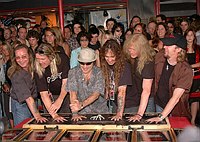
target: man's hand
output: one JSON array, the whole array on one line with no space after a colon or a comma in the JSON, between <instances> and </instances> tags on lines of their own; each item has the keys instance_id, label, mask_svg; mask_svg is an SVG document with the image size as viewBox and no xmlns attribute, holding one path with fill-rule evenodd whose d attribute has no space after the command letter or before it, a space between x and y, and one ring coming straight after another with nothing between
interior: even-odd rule
<instances>
[{"instance_id":1,"label":"man's hand","mask_svg":"<svg viewBox=\"0 0 200 142\"><path fill-rule=\"evenodd\" d=\"M73 115L71 120L74 121L79 121L83 119L86 119L87 117L82 115L76 114Z\"/></svg>"},{"instance_id":2,"label":"man's hand","mask_svg":"<svg viewBox=\"0 0 200 142\"><path fill-rule=\"evenodd\" d=\"M57 112L60 108L62 104L63 100L62 101L59 97L54 103L51 104L53 105L51 105L49 110L51 114L52 113L57 113Z\"/></svg>"},{"instance_id":3,"label":"man's hand","mask_svg":"<svg viewBox=\"0 0 200 142\"><path fill-rule=\"evenodd\" d=\"M74 102L70 104L70 107L72 112L79 112L77 111L81 110L81 104L78 100L74 100L76 101L72 101Z\"/></svg>"}]
</instances>

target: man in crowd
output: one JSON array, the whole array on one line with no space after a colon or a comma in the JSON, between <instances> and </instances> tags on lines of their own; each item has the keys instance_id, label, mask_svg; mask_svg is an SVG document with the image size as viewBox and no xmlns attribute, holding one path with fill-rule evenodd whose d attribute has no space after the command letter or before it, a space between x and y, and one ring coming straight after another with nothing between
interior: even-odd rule
<instances>
[{"instance_id":1,"label":"man in crowd","mask_svg":"<svg viewBox=\"0 0 200 142\"><path fill-rule=\"evenodd\" d=\"M192 70L190 66L186 61L186 50L187 44L186 40L183 36L175 34L174 35L166 38L161 39L164 44L164 50L160 51L156 56L155 61L155 89L156 95L155 93L156 112L160 112L159 113L158 117L155 117L147 120L147 121L152 122L157 122L161 121L170 114L173 116L185 116L189 118L190 116L189 106L188 101L189 91L192 84L193 76Z\"/></svg>"}]
</instances>

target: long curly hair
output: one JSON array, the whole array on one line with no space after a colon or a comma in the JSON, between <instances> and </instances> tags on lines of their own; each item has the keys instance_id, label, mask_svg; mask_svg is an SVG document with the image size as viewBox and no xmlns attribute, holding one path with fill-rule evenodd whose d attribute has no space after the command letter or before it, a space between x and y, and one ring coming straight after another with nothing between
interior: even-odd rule
<instances>
[{"instance_id":1,"label":"long curly hair","mask_svg":"<svg viewBox=\"0 0 200 142\"><path fill-rule=\"evenodd\" d=\"M137 58L138 58L138 64L137 69L140 74L141 74L142 71L144 67L144 65L150 61L153 61L154 59L155 54L156 54L153 48L151 48L147 39L143 34L134 34L130 36L125 42L123 47L125 54L126 52L127 57L130 61L132 60L130 54L129 49L130 47L134 47L134 51L135 49L139 54Z\"/></svg>"},{"instance_id":2,"label":"long curly hair","mask_svg":"<svg viewBox=\"0 0 200 142\"><path fill-rule=\"evenodd\" d=\"M100 50L100 56L101 68L105 79L106 91L106 98L110 89L110 69L109 65L105 59L105 57L109 50L113 51L112 52L116 57L116 61L114 65L113 66L114 76L114 80L116 87L117 88L118 88L119 80L124 69L124 67L125 57L121 47L116 40L112 39L109 40L105 42L105 43Z\"/></svg>"}]
</instances>

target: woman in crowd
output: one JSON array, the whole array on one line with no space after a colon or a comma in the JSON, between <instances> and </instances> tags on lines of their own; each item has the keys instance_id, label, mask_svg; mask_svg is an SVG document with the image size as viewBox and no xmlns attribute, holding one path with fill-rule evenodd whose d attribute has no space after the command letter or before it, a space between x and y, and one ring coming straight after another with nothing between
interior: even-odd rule
<instances>
[{"instance_id":1,"label":"woman in crowd","mask_svg":"<svg viewBox=\"0 0 200 142\"><path fill-rule=\"evenodd\" d=\"M186 30L189 28L190 24L189 20L185 18L183 18L180 22L181 33L180 34L184 35Z\"/></svg>"},{"instance_id":2,"label":"woman in crowd","mask_svg":"<svg viewBox=\"0 0 200 142\"><path fill-rule=\"evenodd\" d=\"M158 52L163 49L163 44L161 40L159 40L165 37L170 35L169 34L168 28L166 24L162 22L161 22L157 24L156 33L155 37L151 40L150 39L149 43L153 49L157 52Z\"/></svg>"},{"instance_id":3,"label":"woman in crowd","mask_svg":"<svg viewBox=\"0 0 200 142\"><path fill-rule=\"evenodd\" d=\"M9 106L10 94L11 80L8 78L7 73L8 70L11 65L11 55L13 52L12 48L9 44L5 43L3 43L2 46L2 50L4 61L4 66L3 64L4 68L5 76L5 81L2 85L3 93L2 91L3 97L2 96L3 104L3 110L4 110L6 115L10 122L10 126L13 128L14 126L12 112L11 114Z\"/></svg>"},{"instance_id":4,"label":"woman in crowd","mask_svg":"<svg viewBox=\"0 0 200 142\"><path fill-rule=\"evenodd\" d=\"M102 41L100 41L102 47L106 41L114 38L112 32L111 32L107 30L105 31L104 32L102 36Z\"/></svg>"},{"instance_id":5,"label":"woman in crowd","mask_svg":"<svg viewBox=\"0 0 200 142\"><path fill-rule=\"evenodd\" d=\"M72 33L73 33L71 37L69 38L68 43L71 51L72 51L80 46L78 43L76 38L77 38L78 33L82 31L85 32L86 30L85 29L80 22L74 22L72 28Z\"/></svg>"},{"instance_id":6,"label":"woman in crowd","mask_svg":"<svg viewBox=\"0 0 200 142\"><path fill-rule=\"evenodd\" d=\"M35 62L36 73L35 74L35 78L38 91L40 94L43 102L47 110L53 118L54 120L59 121L65 121L65 119L57 114L57 112L62 113L68 113L70 112L69 107L69 103L67 97L66 98L67 92L66 93L65 88L68 76L69 66L69 58L64 54L55 52L50 44L46 43L42 44L36 49L35 54L36 59Z\"/></svg>"},{"instance_id":7,"label":"woman in crowd","mask_svg":"<svg viewBox=\"0 0 200 142\"><path fill-rule=\"evenodd\" d=\"M80 32L77 36L77 40L80 45L80 47L75 49L71 52L70 63L70 68L73 68L77 66L78 65L79 65L78 59L78 55L81 49L84 48L88 48L89 41L89 37L87 33L85 32Z\"/></svg>"},{"instance_id":8,"label":"woman in crowd","mask_svg":"<svg viewBox=\"0 0 200 142\"><path fill-rule=\"evenodd\" d=\"M124 25L121 23L116 23L118 24L114 25L112 30L114 31L112 31L114 38L115 39L116 39L118 43L122 46L123 46L124 40Z\"/></svg>"},{"instance_id":9,"label":"woman in crowd","mask_svg":"<svg viewBox=\"0 0 200 142\"><path fill-rule=\"evenodd\" d=\"M145 35L145 36L149 41L151 38L151 37L146 31L146 25L143 23L138 23L134 26L134 30L133 33L139 33Z\"/></svg>"},{"instance_id":10,"label":"woman in crowd","mask_svg":"<svg viewBox=\"0 0 200 142\"><path fill-rule=\"evenodd\" d=\"M66 55L69 57L70 57L70 49L68 44L66 44L68 43L64 41L64 36L63 36L60 28L58 27L52 27L53 31L54 29L55 34L56 42L59 46L63 47L64 50Z\"/></svg>"},{"instance_id":11,"label":"woman in crowd","mask_svg":"<svg viewBox=\"0 0 200 142\"><path fill-rule=\"evenodd\" d=\"M71 69L69 72L66 90L69 91L70 95L70 103L71 101L70 107L73 114L72 120L77 121L82 120L80 119L85 118L80 114L95 113L99 114L104 113L108 113L108 109L106 104L106 100L104 98L104 86L105 88L104 80L102 72L100 68L96 67L94 63L97 58L96 54L94 50L89 48L82 48L80 52L78 58L78 59L80 66Z\"/></svg>"},{"instance_id":12,"label":"woman in crowd","mask_svg":"<svg viewBox=\"0 0 200 142\"><path fill-rule=\"evenodd\" d=\"M105 97L108 101L109 112L112 113L116 113L116 115L111 119L117 121L118 121L123 118L122 117L124 110L125 98L127 85L132 85L131 72L131 68L130 64L125 61L125 57L122 51L121 47L117 41L113 39L107 41L106 42L103 46L100 51L101 63L101 67L105 80Z\"/></svg>"},{"instance_id":13,"label":"woman in crowd","mask_svg":"<svg viewBox=\"0 0 200 142\"><path fill-rule=\"evenodd\" d=\"M148 41L144 35L142 34L133 34L129 39L125 41L124 46L124 50L127 55L127 56L132 64L132 73L133 85L127 88L127 89L125 112L129 113L138 112L128 120L133 121L139 121L143 116L146 109L146 112L154 112L155 110L154 106L153 91L153 87L152 87L154 76L154 57L155 53L153 49L149 47L149 45Z\"/></svg>"},{"instance_id":14,"label":"woman in crowd","mask_svg":"<svg viewBox=\"0 0 200 142\"><path fill-rule=\"evenodd\" d=\"M63 47L59 45L58 39L56 38L56 34L54 30L52 29L54 28L49 28L48 26L45 30L45 39L47 43L51 44L52 48L53 46L54 51L59 52L66 55L66 53Z\"/></svg>"},{"instance_id":15,"label":"woman in crowd","mask_svg":"<svg viewBox=\"0 0 200 142\"><path fill-rule=\"evenodd\" d=\"M126 30L125 33L125 40L129 38L133 33L133 29L131 28L130 28Z\"/></svg>"},{"instance_id":16,"label":"woman in crowd","mask_svg":"<svg viewBox=\"0 0 200 142\"><path fill-rule=\"evenodd\" d=\"M190 90L190 97L189 101L191 104L191 116L192 114L191 122L194 126L195 125L195 121L199 107L199 105L200 97L196 97L192 97L193 94L198 93L199 93L199 96L200 96L200 62L200 47L196 44L196 40L195 31L192 27L190 27L185 31L185 35L187 42L187 51L188 61L191 66L193 69L194 79L193 77L193 82L192 86Z\"/></svg>"},{"instance_id":17,"label":"woman in crowd","mask_svg":"<svg viewBox=\"0 0 200 142\"><path fill-rule=\"evenodd\" d=\"M36 86L35 85L33 77L33 72L34 60L30 48L25 45L18 45L14 50L14 55L12 59L12 64L8 71L8 76L10 79L12 84L11 95L11 104L14 121L15 126L27 118L31 118L31 112L37 122L46 122L47 120L46 118L42 117L36 107L35 100L34 100L37 96Z\"/></svg>"}]
</instances>

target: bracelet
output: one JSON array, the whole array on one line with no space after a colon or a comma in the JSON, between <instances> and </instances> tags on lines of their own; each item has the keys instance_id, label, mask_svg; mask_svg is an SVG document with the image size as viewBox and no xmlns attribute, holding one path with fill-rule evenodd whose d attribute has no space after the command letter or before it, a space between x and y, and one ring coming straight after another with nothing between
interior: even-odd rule
<instances>
[{"instance_id":1,"label":"bracelet","mask_svg":"<svg viewBox=\"0 0 200 142\"><path fill-rule=\"evenodd\" d=\"M78 112L72 112L73 115L78 114Z\"/></svg>"},{"instance_id":2,"label":"bracelet","mask_svg":"<svg viewBox=\"0 0 200 142\"><path fill-rule=\"evenodd\" d=\"M143 116L139 114L134 114L140 116L142 119Z\"/></svg>"},{"instance_id":3,"label":"bracelet","mask_svg":"<svg viewBox=\"0 0 200 142\"><path fill-rule=\"evenodd\" d=\"M159 112L158 117L163 120L164 118L162 114L160 113Z\"/></svg>"}]
</instances>

